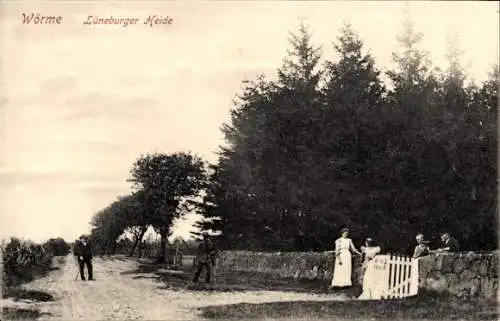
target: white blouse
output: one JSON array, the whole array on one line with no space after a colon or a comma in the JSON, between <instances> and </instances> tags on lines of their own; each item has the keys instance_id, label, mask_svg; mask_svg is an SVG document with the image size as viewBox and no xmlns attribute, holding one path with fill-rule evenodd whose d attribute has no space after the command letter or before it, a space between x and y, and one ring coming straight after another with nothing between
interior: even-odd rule
<instances>
[{"instance_id":1,"label":"white blouse","mask_svg":"<svg viewBox=\"0 0 500 321\"><path fill-rule=\"evenodd\" d=\"M369 247L362 246L361 249L361 253L362 251L365 255L365 261L368 261L372 259L379 253L380 253L381 249L379 246L375 246Z\"/></svg>"},{"instance_id":2,"label":"white blouse","mask_svg":"<svg viewBox=\"0 0 500 321\"><path fill-rule=\"evenodd\" d=\"M338 254L342 251L346 251L351 250L354 252L356 252L356 250L353 243L352 244L352 240L348 238L340 238L336 240L335 245L335 250L336 254Z\"/></svg>"}]
</instances>

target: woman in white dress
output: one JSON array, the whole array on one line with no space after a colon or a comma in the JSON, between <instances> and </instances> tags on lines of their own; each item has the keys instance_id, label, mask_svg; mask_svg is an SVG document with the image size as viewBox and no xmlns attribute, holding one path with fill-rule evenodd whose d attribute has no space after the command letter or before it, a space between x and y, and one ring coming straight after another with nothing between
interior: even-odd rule
<instances>
[{"instance_id":1,"label":"woman in white dress","mask_svg":"<svg viewBox=\"0 0 500 321\"><path fill-rule=\"evenodd\" d=\"M335 262L333 277L330 288L335 287L348 287L352 285L352 279L351 281L352 271L352 258L351 251L357 254L361 254L355 247L351 239L348 238L349 234L349 230L345 228L341 230L341 237L335 241L335 253L336 257Z\"/></svg>"},{"instance_id":2,"label":"woman in white dress","mask_svg":"<svg viewBox=\"0 0 500 321\"><path fill-rule=\"evenodd\" d=\"M361 251L364 255L363 268L364 272L363 277L363 292L359 298L360 299L379 299L381 294L380 291L381 289L377 282L381 280L376 273L374 264L373 259L376 255L380 253L381 249L379 246L373 246L373 239L369 238L365 241L365 246L361 246Z\"/></svg>"}]
</instances>

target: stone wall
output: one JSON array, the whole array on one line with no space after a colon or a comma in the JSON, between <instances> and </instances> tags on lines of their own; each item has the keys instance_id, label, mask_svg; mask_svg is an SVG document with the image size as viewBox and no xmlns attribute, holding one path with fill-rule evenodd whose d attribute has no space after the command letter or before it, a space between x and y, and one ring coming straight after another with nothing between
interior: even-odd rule
<instances>
[{"instance_id":1,"label":"stone wall","mask_svg":"<svg viewBox=\"0 0 500 321\"><path fill-rule=\"evenodd\" d=\"M465 296L492 299L496 298L498 290L498 251L486 254L438 254L424 257L419 260L419 288L450 293L459 296ZM218 266L219 272L230 271L239 271L263 273L270 277L317 280L321 280L326 283L332 280L335 258L332 252L278 252L268 253L244 251L226 251L221 254ZM353 255L353 284L359 285L362 281L360 256Z\"/></svg>"},{"instance_id":2,"label":"stone wall","mask_svg":"<svg viewBox=\"0 0 500 321\"><path fill-rule=\"evenodd\" d=\"M472 253L464 254L437 254L421 258L419 262L419 288L442 292L446 292L463 297L473 297L489 299L496 299L498 294L498 266L499 252L493 252L486 254L476 254Z\"/></svg>"},{"instance_id":3,"label":"stone wall","mask_svg":"<svg viewBox=\"0 0 500 321\"><path fill-rule=\"evenodd\" d=\"M219 269L221 272L234 270L235 271L257 272L280 278L287 278L317 280L323 280L326 282L330 282L333 276L333 269L335 261L335 255L331 252L274 252L270 253L243 251L224 251L219 260ZM361 265L359 256L353 255L353 283L359 283L360 274L357 268Z\"/></svg>"}]
</instances>

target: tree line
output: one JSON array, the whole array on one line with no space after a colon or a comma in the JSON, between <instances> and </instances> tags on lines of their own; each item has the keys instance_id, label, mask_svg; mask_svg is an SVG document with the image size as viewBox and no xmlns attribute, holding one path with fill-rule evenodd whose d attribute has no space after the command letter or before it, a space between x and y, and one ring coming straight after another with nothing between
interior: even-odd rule
<instances>
[{"instance_id":1,"label":"tree line","mask_svg":"<svg viewBox=\"0 0 500 321\"><path fill-rule=\"evenodd\" d=\"M176 218L193 209L190 198L197 197L207 185L207 176L204 160L194 155L182 152L169 155L157 153L141 155L133 165L131 172L132 193L122 196L105 208L93 215L92 222L93 228L91 232L91 239L96 246L96 250L101 253L112 254L116 252L119 237L124 233L132 235L133 241L129 255L133 255L148 229L152 227L160 236L160 242L158 256L158 262L165 262L168 258L166 254L166 249L171 226Z\"/></svg>"},{"instance_id":2,"label":"tree line","mask_svg":"<svg viewBox=\"0 0 500 321\"><path fill-rule=\"evenodd\" d=\"M349 24L345 23L334 45L338 58L324 61L321 48L312 44L310 31L303 23L290 40L291 48L273 81L261 75L254 81L244 81L242 91L231 110L231 120L221 128L227 145L219 147L217 164L209 164L187 153L141 155L131 170L132 194L120 198L94 216L92 235L112 251L118 237L128 230L136 241L131 253L150 225L160 234L164 250L172 221L184 212L196 209L206 217L196 225L203 230L217 230L223 232L219 239L221 247L234 249L297 251L330 249L341 228L347 226L351 228L354 239L359 242L365 237L372 237L388 251L408 251L413 246L415 233L423 232L431 237L445 230L458 237L466 250L487 250L497 247L496 210L496 126L498 95L498 65L494 66L489 78L480 84L466 83L467 74L461 64L458 41L449 41L447 53L448 67L444 70L435 69L426 53L418 48L423 38L408 20L398 38L401 51L392 53L396 68L383 72L377 68L374 58L364 47L361 39Z\"/></svg>"}]
</instances>

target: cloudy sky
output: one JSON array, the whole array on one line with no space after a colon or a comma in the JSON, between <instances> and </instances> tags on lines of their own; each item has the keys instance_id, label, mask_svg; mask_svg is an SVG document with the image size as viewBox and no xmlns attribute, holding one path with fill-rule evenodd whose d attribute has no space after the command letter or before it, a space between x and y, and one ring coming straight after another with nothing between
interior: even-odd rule
<instances>
[{"instance_id":1,"label":"cloudy sky","mask_svg":"<svg viewBox=\"0 0 500 321\"><path fill-rule=\"evenodd\" d=\"M242 80L262 73L273 76L286 53L288 31L295 31L302 15L313 32L313 42L323 46L324 57L333 58L331 43L337 35L343 19L349 20L375 58L380 68L391 68L391 52L398 49L396 35L401 29L405 2L337 2L260 2L254 1L196 2L153 2L109 1L105 3L76 1L1 1L0 10L0 237L17 236L40 240L59 235L70 240L89 230L89 219L94 213L131 189L126 181L132 164L140 153L191 151L210 161L215 161L214 152L223 141L219 128L228 118L232 100L239 91ZM469 75L479 81L483 80L498 57L498 7L495 2L419 2L411 2L411 14L418 30L424 33L422 47L428 50L435 65L446 67L444 55L447 33L458 33ZM87 26L82 24L89 16L139 18L139 24L127 26ZM64 17L61 25L22 25L22 13ZM149 27L143 24L148 15L173 17L173 25ZM194 218L177 222L176 235L186 235Z\"/></svg>"}]
</instances>

